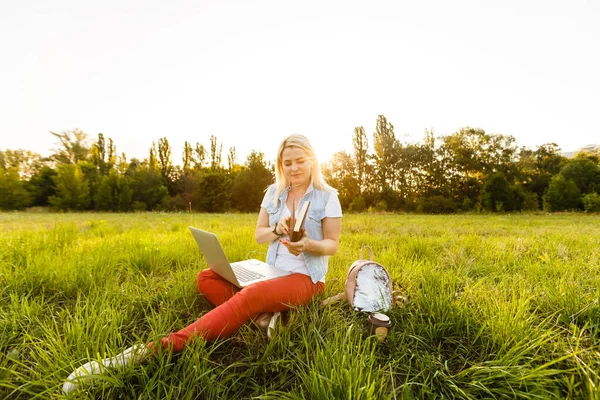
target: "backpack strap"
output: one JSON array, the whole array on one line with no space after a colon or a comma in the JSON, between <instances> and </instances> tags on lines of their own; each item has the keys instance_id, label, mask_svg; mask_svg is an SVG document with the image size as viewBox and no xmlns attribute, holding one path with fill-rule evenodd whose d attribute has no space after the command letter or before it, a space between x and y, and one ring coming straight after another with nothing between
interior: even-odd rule
<instances>
[{"instance_id":1,"label":"backpack strap","mask_svg":"<svg viewBox=\"0 0 600 400\"><path fill-rule=\"evenodd\" d=\"M330 297L322 301L322 305L325 306L329 304L334 303L345 298L345 292L342 292Z\"/></svg>"},{"instance_id":2,"label":"backpack strap","mask_svg":"<svg viewBox=\"0 0 600 400\"><path fill-rule=\"evenodd\" d=\"M363 251L364 249L368 249L370 253L370 257L369 259L370 261L374 261L374 257L372 248L369 246L365 246L367 245L363 246L362 247L360 251L360 259L363 260Z\"/></svg>"}]
</instances>

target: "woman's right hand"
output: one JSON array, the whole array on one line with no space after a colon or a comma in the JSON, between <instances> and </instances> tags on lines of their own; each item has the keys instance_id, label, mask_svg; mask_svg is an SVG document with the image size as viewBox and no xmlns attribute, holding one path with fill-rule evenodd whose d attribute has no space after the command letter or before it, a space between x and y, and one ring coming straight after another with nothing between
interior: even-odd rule
<instances>
[{"instance_id":1,"label":"woman's right hand","mask_svg":"<svg viewBox=\"0 0 600 400\"><path fill-rule=\"evenodd\" d=\"M275 230L277 234L285 235L289 236L290 234L290 229L289 224L291 219L291 215L287 217L282 217L278 223L276 225Z\"/></svg>"}]
</instances>

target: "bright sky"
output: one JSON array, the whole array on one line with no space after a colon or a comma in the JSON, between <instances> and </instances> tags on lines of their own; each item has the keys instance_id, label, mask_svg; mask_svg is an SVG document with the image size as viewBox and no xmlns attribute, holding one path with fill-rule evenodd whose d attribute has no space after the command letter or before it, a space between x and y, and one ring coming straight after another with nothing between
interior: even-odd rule
<instances>
[{"instance_id":1,"label":"bright sky","mask_svg":"<svg viewBox=\"0 0 600 400\"><path fill-rule=\"evenodd\" d=\"M350 151L353 128L363 125L371 142L377 116L382 113L394 125L397 138L420 142L425 128L433 128L436 135L450 134L465 126L482 127L486 132L513 135L519 145L530 147L556 141L565 152L592 143L600 144L600 0L390 1L297 1L203 0L199 1L107 0L94 2L75 0L25 0L0 3L0 149L29 149L47 156L56 141L50 133L79 128L95 138L100 131L114 140L118 151L137 158L146 158L151 143L166 135L178 162L185 140L208 147L211 133L223 144L225 161L228 147L236 146L240 164L254 148L273 161L279 141L287 134L302 133L310 138L322 160L340 149Z\"/></svg>"}]
</instances>

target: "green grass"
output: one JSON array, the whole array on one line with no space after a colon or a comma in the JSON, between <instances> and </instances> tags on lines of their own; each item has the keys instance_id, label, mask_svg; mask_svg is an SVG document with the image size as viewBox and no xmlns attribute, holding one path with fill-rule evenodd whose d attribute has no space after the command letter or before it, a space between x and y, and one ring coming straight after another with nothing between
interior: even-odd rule
<instances>
[{"instance_id":1,"label":"green grass","mask_svg":"<svg viewBox=\"0 0 600 400\"><path fill-rule=\"evenodd\" d=\"M196 340L179 355L166 354L146 364L112 371L73 398L169 399L228 398L299 399L525 398L538 399L555 398L600 399L600 216L585 215L505 215L485 216L345 215L338 254L331 258L325 297L342 291L347 268L358 257L362 244L372 246L376 258L407 291L409 304L389 312L393 325L387 341L381 344L367 334L366 315L354 312L341 302L323 308L318 301L292 314L290 323L269 342L264 334L246 325L231 338L213 343ZM230 259L265 258L266 247L254 244L255 215L217 214L44 214L0 213L0 398L61 398L61 384L73 369L89 359L113 355L134 344L154 340L193 321L212 307L195 290L195 275L206 266L186 226L191 225L217 233Z\"/></svg>"}]
</instances>

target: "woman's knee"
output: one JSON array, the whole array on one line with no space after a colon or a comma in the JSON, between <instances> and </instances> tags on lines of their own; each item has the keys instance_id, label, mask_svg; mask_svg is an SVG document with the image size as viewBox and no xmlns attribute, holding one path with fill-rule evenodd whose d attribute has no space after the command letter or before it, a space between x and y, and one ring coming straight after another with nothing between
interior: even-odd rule
<instances>
[{"instance_id":1,"label":"woman's knee","mask_svg":"<svg viewBox=\"0 0 600 400\"><path fill-rule=\"evenodd\" d=\"M210 285L210 281L214 279L217 274L215 273L210 269L205 269L198 274L197 279L197 288L199 292L199 293L204 294L206 293L206 288Z\"/></svg>"}]
</instances>

